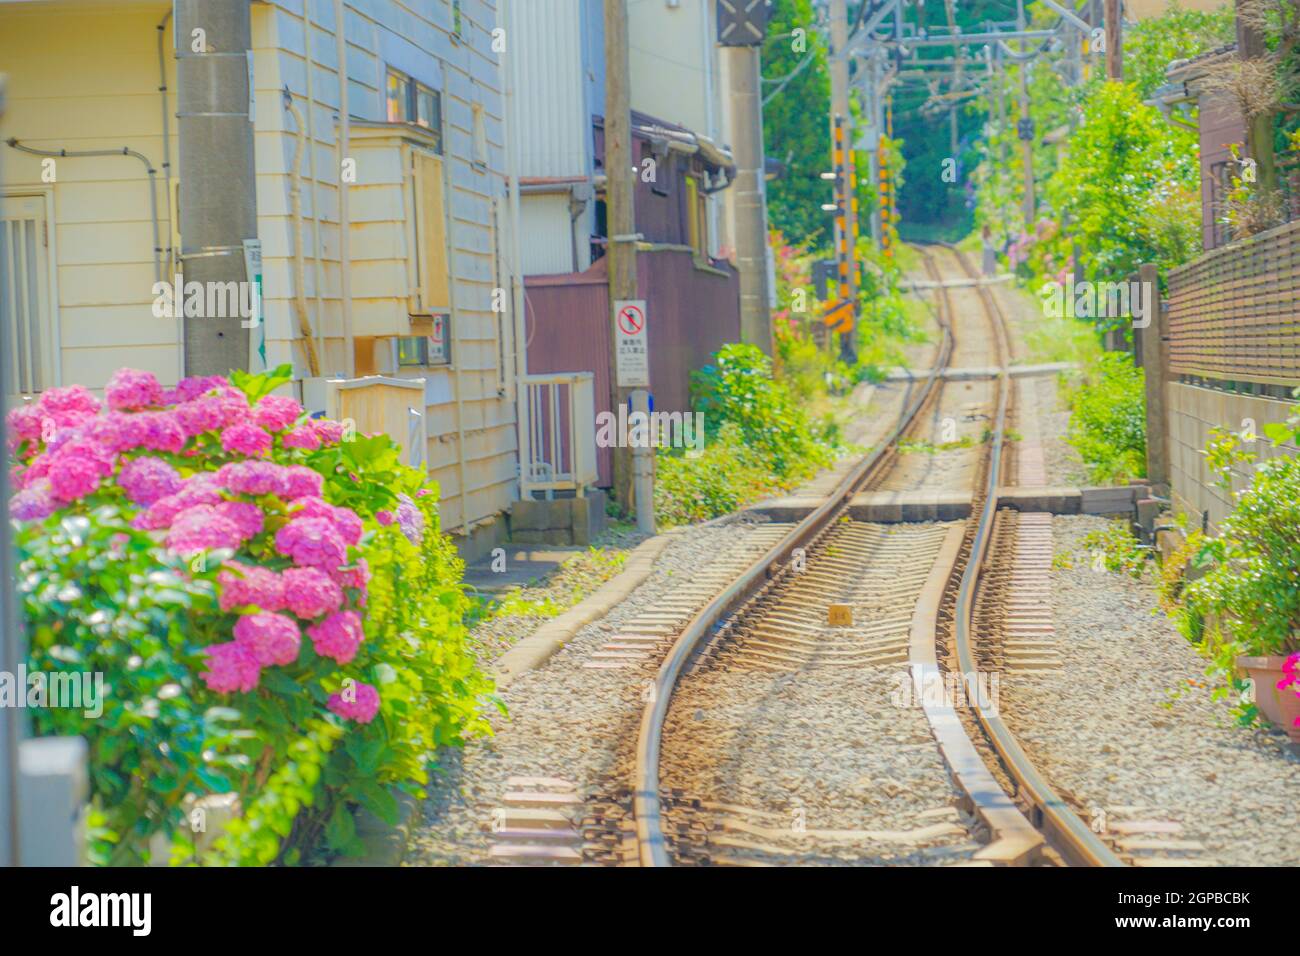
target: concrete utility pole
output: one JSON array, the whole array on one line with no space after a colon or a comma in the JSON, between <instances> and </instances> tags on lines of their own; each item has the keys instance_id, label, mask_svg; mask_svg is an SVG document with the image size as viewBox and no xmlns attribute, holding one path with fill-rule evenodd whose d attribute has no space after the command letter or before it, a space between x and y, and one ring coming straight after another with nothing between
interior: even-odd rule
<instances>
[{"instance_id":1,"label":"concrete utility pole","mask_svg":"<svg viewBox=\"0 0 1300 956\"><path fill-rule=\"evenodd\" d=\"M734 124L731 135L737 169L735 183L732 187L735 218L735 249L740 272L741 340L755 345L771 356L775 350L769 305L767 257L768 242L765 188L765 158L762 113L761 75L761 46L723 46L723 54L727 59L731 113Z\"/></svg>"},{"instance_id":2,"label":"concrete utility pole","mask_svg":"<svg viewBox=\"0 0 1300 956\"><path fill-rule=\"evenodd\" d=\"M626 0L604 0L606 100L604 134L604 163L606 178L606 208L610 319L610 386L612 411L616 416L630 394L630 389L619 387L617 372L618 331L616 301L638 298L635 225L633 162L631 147L630 66ZM629 515L632 496L632 465L630 449L617 442L612 450L614 494L621 514ZM637 502L637 508L654 504Z\"/></svg>"},{"instance_id":3,"label":"concrete utility pole","mask_svg":"<svg viewBox=\"0 0 1300 956\"><path fill-rule=\"evenodd\" d=\"M185 282L252 282L245 267L243 240L257 238L250 51L251 47L250 4L245 0L176 0L175 13L182 265ZM183 334L186 375L224 374L249 367L249 332L239 315L231 317L184 317Z\"/></svg>"},{"instance_id":4,"label":"concrete utility pole","mask_svg":"<svg viewBox=\"0 0 1300 956\"><path fill-rule=\"evenodd\" d=\"M1122 33L1121 0L1104 0L1106 59L1107 76L1109 80L1122 81L1123 77L1122 64Z\"/></svg>"}]
</instances>

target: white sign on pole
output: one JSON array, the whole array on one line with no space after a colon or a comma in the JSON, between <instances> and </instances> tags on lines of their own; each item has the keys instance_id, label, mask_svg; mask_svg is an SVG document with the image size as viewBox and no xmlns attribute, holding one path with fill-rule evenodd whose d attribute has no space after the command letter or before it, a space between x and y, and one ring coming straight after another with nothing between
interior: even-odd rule
<instances>
[{"instance_id":1,"label":"white sign on pole","mask_svg":"<svg viewBox=\"0 0 1300 956\"><path fill-rule=\"evenodd\" d=\"M617 386L627 388L650 387L648 356L647 317L645 300L617 300L615 304L617 345L616 350Z\"/></svg>"}]
</instances>

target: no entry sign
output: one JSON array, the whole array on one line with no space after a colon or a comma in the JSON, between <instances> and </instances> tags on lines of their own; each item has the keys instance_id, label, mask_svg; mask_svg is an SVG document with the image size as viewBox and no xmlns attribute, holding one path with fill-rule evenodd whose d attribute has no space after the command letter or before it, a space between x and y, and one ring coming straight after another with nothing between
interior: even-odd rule
<instances>
[{"instance_id":1,"label":"no entry sign","mask_svg":"<svg viewBox=\"0 0 1300 956\"><path fill-rule=\"evenodd\" d=\"M617 339L616 356L617 383L619 387L632 388L649 386L646 304L644 300L616 300L615 305L615 331Z\"/></svg>"}]
</instances>

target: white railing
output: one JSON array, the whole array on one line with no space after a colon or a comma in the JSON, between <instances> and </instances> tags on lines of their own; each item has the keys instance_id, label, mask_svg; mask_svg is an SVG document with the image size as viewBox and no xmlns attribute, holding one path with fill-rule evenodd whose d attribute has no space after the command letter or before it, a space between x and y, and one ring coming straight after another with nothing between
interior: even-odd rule
<instances>
[{"instance_id":1,"label":"white railing","mask_svg":"<svg viewBox=\"0 0 1300 956\"><path fill-rule=\"evenodd\" d=\"M550 497L555 490L571 490L579 497L584 496L584 489L597 480L594 396L594 375L590 371L527 375L523 380L527 401L527 429L521 465L521 494L527 498L538 490Z\"/></svg>"},{"instance_id":2,"label":"white railing","mask_svg":"<svg viewBox=\"0 0 1300 956\"><path fill-rule=\"evenodd\" d=\"M355 379L331 379L326 382L328 414L339 421L353 421L359 434L385 433L402 446L407 464L419 468L424 466L427 447L427 434L425 422L425 380L377 376L368 376Z\"/></svg>"}]
</instances>

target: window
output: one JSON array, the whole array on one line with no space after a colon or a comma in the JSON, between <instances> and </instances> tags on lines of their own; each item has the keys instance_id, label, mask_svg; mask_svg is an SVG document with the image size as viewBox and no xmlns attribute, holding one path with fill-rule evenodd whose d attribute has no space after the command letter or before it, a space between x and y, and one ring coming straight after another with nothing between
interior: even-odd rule
<instances>
[{"instance_id":1,"label":"window","mask_svg":"<svg viewBox=\"0 0 1300 956\"><path fill-rule=\"evenodd\" d=\"M440 93L397 71L389 70L387 76L386 99L386 117L389 122L409 123L423 127L433 133L437 141L435 152L442 153L442 125Z\"/></svg>"},{"instance_id":2,"label":"window","mask_svg":"<svg viewBox=\"0 0 1300 956\"><path fill-rule=\"evenodd\" d=\"M686 190L688 241L697 256L708 257L708 197L700 190L698 180L689 174L685 179Z\"/></svg>"},{"instance_id":3,"label":"window","mask_svg":"<svg viewBox=\"0 0 1300 956\"><path fill-rule=\"evenodd\" d=\"M48 233L44 198L39 196L4 196L0 226L0 325L6 332L6 338L0 342L0 361L9 362L10 384L17 394L32 394L53 386L56 356L56 340L49 314ZM0 397L13 402L15 395Z\"/></svg>"},{"instance_id":4,"label":"window","mask_svg":"<svg viewBox=\"0 0 1300 956\"><path fill-rule=\"evenodd\" d=\"M462 4L461 0L451 0L452 12L452 37L457 40L463 39L463 19Z\"/></svg>"}]
</instances>

